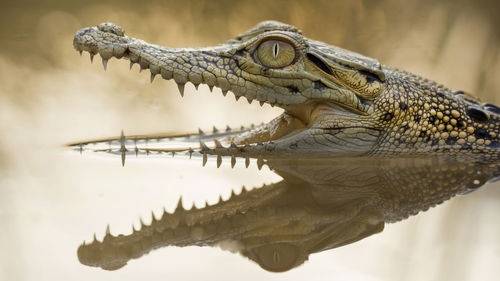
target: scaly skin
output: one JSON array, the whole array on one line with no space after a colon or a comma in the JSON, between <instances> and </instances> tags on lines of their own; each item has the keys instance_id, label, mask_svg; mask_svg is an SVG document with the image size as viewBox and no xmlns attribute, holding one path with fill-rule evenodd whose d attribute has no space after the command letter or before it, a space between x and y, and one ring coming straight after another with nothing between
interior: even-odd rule
<instances>
[{"instance_id":1,"label":"scaly skin","mask_svg":"<svg viewBox=\"0 0 500 281\"><path fill-rule=\"evenodd\" d=\"M151 71L152 79L159 73L164 79L174 79L182 95L186 82L220 88L225 95L230 90L237 98L244 96L250 101L256 100L283 108L285 112L267 124L219 136L214 135L210 140L217 139L215 146L209 147L203 144L199 146L202 153L236 157L310 157L377 156L420 154L481 159L486 160L497 159L499 155L499 108L490 104L482 104L476 99L460 91L454 92L445 87L412 74L382 65L377 61L349 51L305 38L294 26L268 21L219 46L193 49L174 49L157 46L125 35L122 28L112 23L106 23L77 31L74 40L74 47L78 50L101 55L105 68L110 57L125 58ZM119 147L108 150L124 153L130 151L121 141ZM87 144L99 141L91 141L71 144L85 150ZM134 136L122 140L137 140L151 138ZM148 150L142 147L134 148L136 152ZM164 146L160 151L173 151Z\"/></svg>"},{"instance_id":2,"label":"scaly skin","mask_svg":"<svg viewBox=\"0 0 500 281\"><path fill-rule=\"evenodd\" d=\"M286 271L303 263L310 254L349 244L382 231L385 223L399 221L441 203L458 194L463 194L475 190L489 180L499 175L498 165L443 160L443 158L401 158L393 159L365 158L362 162L358 157L341 159L283 160L269 160L267 164L284 179L280 182L248 191L244 190L238 195L232 194L230 199L199 209L184 210L180 204L173 214L165 212L159 220L153 217L150 225L142 224L140 230L133 230L131 234L114 236L108 231L102 242L95 240L91 243L81 245L78 250L78 256L81 263L113 271L123 266L131 259L138 258L154 249L169 246L219 246L238 252L259 264L263 268L272 271Z\"/></svg>"}]
</instances>

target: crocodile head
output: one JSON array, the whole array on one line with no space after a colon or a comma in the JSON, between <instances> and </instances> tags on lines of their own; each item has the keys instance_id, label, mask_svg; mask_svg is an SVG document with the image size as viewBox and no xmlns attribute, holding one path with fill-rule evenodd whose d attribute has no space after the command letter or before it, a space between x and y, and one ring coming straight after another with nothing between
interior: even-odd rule
<instances>
[{"instance_id":1,"label":"crocodile head","mask_svg":"<svg viewBox=\"0 0 500 281\"><path fill-rule=\"evenodd\" d=\"M97 26L81 29L76 33L73 44L78 51L88 51L92 57L100 53L105 69L109 59L113 57L130 59L131 65L138 63L142 69L150 69L152 79L158 74L165 79L174 79L182 96L186 83L205 84L212 88L219 87L224 95L230 90L237 99L243 96L250 102L254 100L282 108L284 112L269 123L247 130L227 134L217 142L215 148L200 147L210 154L237 156L275 155L344 156L390 153L439 152L452 150L461 151L497 150L498 108L473 104L448 89L433 82L408 73L383 66L376 60L333 46L305 38L298 29L290 25L272 21L267 21L223 44L214 47L177 49L158 46L127 36L122 28L112 23L104 23ZM225 142L226 147L220 146L219 142Z\"/></svg>"}]
</instances>

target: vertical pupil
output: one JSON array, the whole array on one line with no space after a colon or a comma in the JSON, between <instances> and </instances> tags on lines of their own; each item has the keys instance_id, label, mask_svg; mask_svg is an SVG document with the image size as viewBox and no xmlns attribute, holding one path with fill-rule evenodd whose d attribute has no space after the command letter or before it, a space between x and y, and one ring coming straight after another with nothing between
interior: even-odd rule
<instances>
[{"instance_id":1,"label":"vertical pupil","mask_svg":"<svg viewBox=\"0 0 500 281\"><path fill-rule=\"evenodd\" d=\"M275 43L274 46L273 51L274 57L277 57L279 51L279 47L278 43Z\"/></svg>"}]
</instances>

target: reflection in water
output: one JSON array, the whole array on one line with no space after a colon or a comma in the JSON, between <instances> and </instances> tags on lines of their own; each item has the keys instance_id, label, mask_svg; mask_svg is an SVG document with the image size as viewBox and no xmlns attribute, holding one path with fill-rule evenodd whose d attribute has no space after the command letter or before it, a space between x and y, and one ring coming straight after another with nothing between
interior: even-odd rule
<instances>
[{"instance_id":1,"label":"reflection in water","mask_svg":"<svg viewBox=\"0 0 500 281\"><path fill-rule=\"evenodd\" d=\"M121 268L131 259L138 258L154 249L167 246L216 246L236 252L259 264L264 269L277 272L289 270L305 262L310 254L349 244L382 231L386 222L396 222L441 203L458 194L466 194L499 176L499 164L449 161L436 158L407 158L393 159L351 158L349 159L267 160L266 164L284 179L279 182L249 191L243 189L240 195L232 194L231 199L200 209L184 210L180 203L173 214L165 212L160 220L153 217L151 225L143 224L140 230L134 230L132 234L113 236L108 231L102 242L95 240L90 244L83 244L78 249L78 257L81 263L109 270Z\"/></svg>"}]
</instances>

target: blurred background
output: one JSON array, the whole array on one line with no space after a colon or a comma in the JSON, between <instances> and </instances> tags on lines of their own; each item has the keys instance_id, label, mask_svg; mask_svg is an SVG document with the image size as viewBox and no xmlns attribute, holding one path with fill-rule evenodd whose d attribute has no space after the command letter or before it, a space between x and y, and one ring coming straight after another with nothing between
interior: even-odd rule
<instances>
[{"instance_id":1,"label":"blurred background","mask_svg":"<svg viewBox=\"0 0 500 281\"><path fill-rule=\"evenodd\" d=\"M179 97L175 83L158 79L149 84L149 72L139 73L136 65L130 72L127 61L111 60L105 73L98 57L92 65L86 53L81 58L72 46L73 35L78 29L108 21L121 25L128 35L168 47L191 47L217 45L249 29L262 20L276 20L295 25L308 37L377 58L382 63L406 70L440 82L455 90L464 90L492 103L500 104L500 22L498 1L449 0L439 1L424 0L282 1L80 1L3 1L0 16L0 226L0 280L126 280L150 278L241 280L301 280L305 278L353 280L495 280L500 273L500 227L498 221L500 210L500 185L493 184L402 222L386 226L384 232L348 246L314 255L302 266L283 274L267 273L241 256L213 248L171 248L158 250L116 272L109 272L80 265L75 251L82 240L90 240L95 231L100 239L108 222L113 233L129 233L131 223L137 224L140 216L149 219L151 210L159 214L161 208L173 209L181 194L186 208L204 200L215 203L220 193L226 199L231 191L276 181L280 178L267 169L259 171L253 166L245 170L240 162L233 171L225 164L218 170L213 162L202 169L198 160L146 159L131 159L123 169L118 159L86 155L65 151L63 145L71 141L119 135L121 129L130 134L187 131L226 125L237 126L268 121L279 114L281 110L227 97L223 98L219 90L210 93L205 85L196 92L190 83L184 99Z\"/></svg>"}]
</instances>

